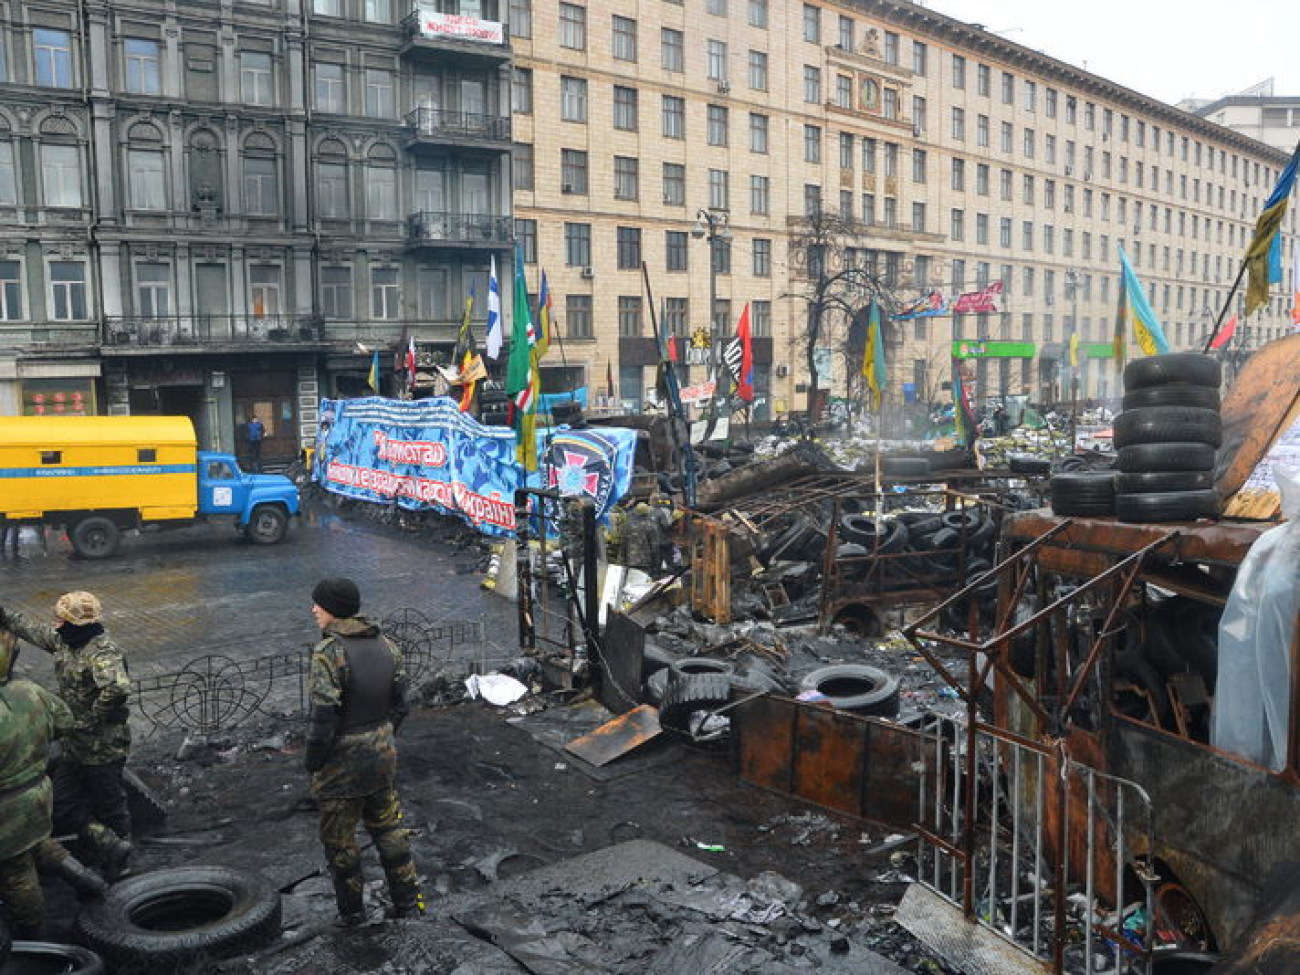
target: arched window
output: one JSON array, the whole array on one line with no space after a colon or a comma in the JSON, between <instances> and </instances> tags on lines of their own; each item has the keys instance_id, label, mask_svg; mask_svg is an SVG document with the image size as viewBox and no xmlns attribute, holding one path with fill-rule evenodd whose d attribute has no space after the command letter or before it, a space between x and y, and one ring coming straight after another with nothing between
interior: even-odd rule
<instances>
[{"instance_id":1,"label":"arched window","mask_svg":"<svg viewBox=\"0 0 1300 975\"><path fill-rule=\"evenodd\" d=\"M84 205L83 200L81 153L76 125L64 115L50 115L39 126L42 199L44 206L76 208Z\"/></svg>"},{"instance_id":2,"label":"arched window","mask_svg":"<svg viewBox=\"0 0 1300 975\"><path fill-rule=\"evenodd\" d=\"M252 133L244 142L242 163L243 167L242 184L244 214L252 216L277 216L280 212L280 201L278 165L275 141L264 133Z\"/></svg>"},{"instance_id":3,"label":"arched window","mask_svg":"<svg viewBox=\"0 0 1300 975\"><path fill-rule=\"evenodd\" d=\"M347 150L343 143L335 139L326 139L319 145L317 156L317 215L323 219L347 219L351 216L349 194Z\"/></svg>"},{"instance_id":4,"label":"arched window","mask_svg":"<svg viewBox=\"0 0 1300 975\"><path fill-rule=\"evenodd\" d=\"M163 135L157 126L151 122L141 121L131 126L127 131L128 144L126 155L128 196L127 205L129 209L145 211L163 211L169 209L169 198Z\"/></svg>"}]
</instances>

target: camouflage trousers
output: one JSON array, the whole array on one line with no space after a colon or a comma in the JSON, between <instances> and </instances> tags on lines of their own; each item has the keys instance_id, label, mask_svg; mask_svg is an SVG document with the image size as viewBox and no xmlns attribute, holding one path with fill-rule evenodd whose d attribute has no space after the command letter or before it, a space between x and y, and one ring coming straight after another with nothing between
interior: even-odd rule
<instances>
[{"instance_id":1,"label":"camouflage trousers","mask_svg":"<svg viewBox=\"0 0 1300 975\"><path fill-rule=\"evenodd\" d=\"M390 786L362 798L319 798L320 817L319 834L334 883L340 915L356 914L363 910L362 893L364 885L356 836L357 823L362 823L374 841L386 879L390 897L395 908L408 911L421 908L417 873L410 851L407 831L401 826L402 816L399 797L394 787Z\"/></svg>"},{"instance_id":2,"label":"camouflage trousers","mask_svg":"<svg viewBox=\"0 0 1300 975\"><path fill-rule=\"evenodd\" d=\"M16 856L0 861L0 897L8 906L12 920L15 936L26 939L38 938L44 923L44 898L38 870L69 856L68 852L52 838L47 837L31 848Z\"/></svg>"}]
</instances>

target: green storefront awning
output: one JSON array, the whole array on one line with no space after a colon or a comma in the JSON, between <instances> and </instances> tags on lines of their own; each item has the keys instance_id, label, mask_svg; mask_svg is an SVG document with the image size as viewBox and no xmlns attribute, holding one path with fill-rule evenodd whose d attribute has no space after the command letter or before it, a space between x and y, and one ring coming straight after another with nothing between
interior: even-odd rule
<instances>
[{"instance_id":1,"label":"green storefront awning","mask_svg":"<svg viewBox=\"0 0 1300 975\"><path fill-rule=\"evenodd\" d=\"M952 340L952 357L959 359L998 358L1033 358L1036 352L1036 344L1031 342L980 340L961 340Z\"/></svg>"}]
</instances>

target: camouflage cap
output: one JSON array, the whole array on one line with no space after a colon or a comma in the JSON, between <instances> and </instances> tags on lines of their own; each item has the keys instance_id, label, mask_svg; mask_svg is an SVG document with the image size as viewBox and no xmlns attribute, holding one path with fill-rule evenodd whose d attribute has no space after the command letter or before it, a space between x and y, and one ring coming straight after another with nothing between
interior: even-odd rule
<instances>
[{"instance_id":1,"label":"camouflage cap","mask_svg":"<svg viewBox=\"0 0 1300 975\"><path fill-rule=\"evenodd\" d=\"M55 607L55 615L62 620L77 625L83 625L100 622L102 618L102 607L99 599L88 591L73 591L63 594L57 601Z\"/></svg>"}]
</instances>

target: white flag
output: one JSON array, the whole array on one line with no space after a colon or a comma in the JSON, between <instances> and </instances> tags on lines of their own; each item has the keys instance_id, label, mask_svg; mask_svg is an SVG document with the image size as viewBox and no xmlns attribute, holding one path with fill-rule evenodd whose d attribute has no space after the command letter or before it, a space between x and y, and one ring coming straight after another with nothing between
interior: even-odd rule
<instances>
[{"instance_id":1,"label":"white flag","mask_svg":"<svg viewBox=\"0 0 1300 975\"><path fill-rule=\"evenodd\" d=\"M486 353L489 358L494 360L499 357L503 343L503 327L501 319L501 310L500 293L494 254L491 258L489 285L486 348Z\"/></svg>"}]
</instances>

